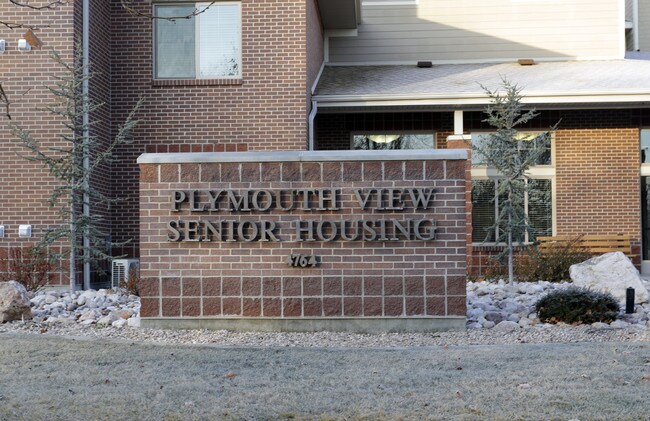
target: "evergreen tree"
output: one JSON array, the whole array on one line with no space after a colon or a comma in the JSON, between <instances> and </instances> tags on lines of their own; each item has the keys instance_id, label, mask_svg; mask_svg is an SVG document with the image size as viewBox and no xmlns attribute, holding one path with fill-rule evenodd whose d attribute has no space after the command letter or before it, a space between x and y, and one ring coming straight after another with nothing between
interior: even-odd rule
<instances>
[{"instance_id":1,"label":"evergreen tree","mask_svg":"<svg viewBox=\"0 0 650 421\"><path fill-rule=\"evenodd\" d=\"M508 276L509 284L514 282L513 265L513 257L516 245L522 244L528 233L529 239L534 239L535 235L524 209L525 198L529 191L530 186L528 172L530 167L541 162L549 150L550 135L556 126L541 134L525 136L517 128L527 123L539 115L534 109L525 111L522 104L522 89L504 78L500 89L492 91L483 86L484 90L492 102L484 109L487 116L483 121L496 129L494 133L483 135L481 141L472 144L472 152L479 161L498 172L498 180L496 194L492 201L499 197L499 205L494 224L489 232L498 232L496 242L505 243L506 247L498 257L502 259L507 257Z\"/></svg>"},{"instance_id":2,"label":"evergreen tree","mask_svg":"<svg viewBox=\"0 0 650 421\"><path fill-rule=\"evenodd\" d=\"M111 166L115 149L120 146L131 142L131 133L137 123L134 117L143 100L138 102L125 121L117 130L115 138L110 142L102 141L92 134L94 122L88 119L104 105L93 101L84 85L88 85L93 76L88 64L84 66L79 47L77 47L73 64L65 63L56 52L51 53L54 61L63 68L62 76L56 77L56 84L47 88L54 99L54 103L46 107L43 111L64 125L57 147L46 147L33 137L31 132L14 125L13 130L21 145L30 152L23 156L28 160L41 163L58 182L48 198L48 205L56 211L62 224L46 229L38 244L39 249L47 251L49 258L58 260L69 258L70 287L73 291L76 287L76 271L78 263L90 263L101 271L99 261L111 259L109 252L112 247L123 245L112 243L104 230L105 222L100 214L90 211L90 207L106 209L117 203L118 199L110 197L93 185L93 181ZM59 245L63 246L61 252L51 253Z\"/></svg>"}]
</instances>

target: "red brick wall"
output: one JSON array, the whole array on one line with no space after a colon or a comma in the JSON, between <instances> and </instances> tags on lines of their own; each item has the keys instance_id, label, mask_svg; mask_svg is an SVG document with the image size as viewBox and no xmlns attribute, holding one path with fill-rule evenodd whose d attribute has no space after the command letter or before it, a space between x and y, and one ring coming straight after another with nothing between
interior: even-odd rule
<instances>
[{"instance_id":1,"label":"red brick wall","mask_svg":"<svg viewBox=\"0 0 650 421\"><path fill-rule=\"evenodd\" d=\"M113 0L113 35L119 42L111 53L113 127L122 122L139 97L145 98L145 104L138 116L140 123L135 133L133 145L121 149L118 154L119 165L114 168L114 191L126 196L126 202L113 213L114 224L113 237L118 240L134 239L133 248L128 254L137 254L138 228L138 210L137 192L138 169L135 160L145 150L168 146L195 148L211 145L217 150L302 150L307 148L307 104L305 95L308 88L307 37L308 2L304 0L242 0L242 79L235 81L223 81L179 82L179 86L171 86L171 82L159 83L152 80L152 20L126 14L118 0ZM134 2L138 11L151 13L151 1ZM316 34L310 34L310 43L318 45ZM314 17L313 4L309 3L311 21Z\"/></svg>"},{"instance_id":2,"label":"red brick wall","mask_svg":"<svg viewBox=\"0 0 650 421\"><path fill-rule=\"evenodd\" d=\"M640 229L640 184L639 165L640 161L639 130L634 128L614 128L610 129L578 129L558 130L556 134L556 185L557 235L602 234L630 234L638 240Z\"/></svg>"},{"instance_id":3,"label":"red brick wall","mask_svg":"<svg viewBox=\"0 0 650 421\"><path fill-rule=\"evenodd\" d=\"M57 183L39 164L28 161L17 154L28 151L20 147L8 124L12 123L30 131L35 139L39 140L44 147L59 147L63 145L58 136L66 131L57 119L40 108L55 102L45 87L55 84L55 76L62 75L61 68L50 58L50 50L56 50L67 63L72 60L73 52L75 1L50 10L32 10L17 7L7 2L0 2L0 19L7 22L15 22L38 27L35 32L44 46L28 52L18 52L17 47L18 40L23 37L27 29L10 29L0 24L0 39L6 40L6 52L0 56L0 81L10 101L11 122L6 116L3 102L0 114L0 178L2 185L0 192L0 224L5 225L5 237L0 239L0 255L5 255L8 248L33 244L46 227L60 222L55 212L48 207L46 199ZM18 226L22 224L33 225L33 238L18 238ZM56 276L53 283L67 283L66 279Z\"/></svg>"},{"instance_id":4,"label":"red brick wall","mask_svg":"<svg viewBox=\"0 0 650 421\"><path fill-rule=\"evenodd\" d=\"M466 169L464 160L430 161L340 162L266 162L141 165L141 289L143 317L267 317L271 318L320 317L385 317L465 316L466 230ZM185 208L179 212L170 212L170 195L172 190L206 189L211 190L225 188L287 190L305 188L341 188L341 211L233 212L191 213ZM406 240L383 242L334 241L294 242L291 221L298 219L330 220L389 219L435 219L437 223L436 239L432 241ZM277 234L284 242L169 242L166 223L171 220L222 220L274 220L279 226ZM428 211L406 208L403 212L361 210L352 196L352 187L434 188L436 193ZM290 252L321 256L320 266L306 269L288 267L285 261Z\"/></svg>"}]
</instances>

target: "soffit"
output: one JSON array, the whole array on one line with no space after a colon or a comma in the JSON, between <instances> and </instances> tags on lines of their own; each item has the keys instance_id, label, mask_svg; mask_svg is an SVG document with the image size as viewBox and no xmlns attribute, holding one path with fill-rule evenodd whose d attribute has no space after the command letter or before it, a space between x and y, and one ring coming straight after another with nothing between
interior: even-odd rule
<instances>
[{"instance_id":1,"label":"soffit","mask_svg":"<svg viewBox=\"0 0 650 421\"><path fill-rule=\"evenodd\" d=\"M356 29L360 20L360 0L318 0L318 4L324 29Z\"/></svg>"}]
</instances>

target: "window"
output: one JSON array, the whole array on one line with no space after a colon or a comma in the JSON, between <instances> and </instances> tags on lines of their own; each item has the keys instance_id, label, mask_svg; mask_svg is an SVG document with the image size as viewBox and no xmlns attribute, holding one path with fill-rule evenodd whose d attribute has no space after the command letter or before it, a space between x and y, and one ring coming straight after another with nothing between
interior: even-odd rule
<instances>
[{"instance_id":1,"label":"window","mask_svg":"<svg viewBox=\"0 0 650 421\"><path fill-rule=\"evenodd\" d=\"M171 20L155 19L154 52L155 61L154 73L155 79L185 79L236 78L241 77L241 15L239 2L219 2L213 4L209 3L188 3L172 5L154 5L154 14L161 18L190 16L197 11L199 12L189 19L180 18Z\"/></svg>"},{"instance_id":2,"label":"window","mask_svg":"<svg viewBox=\"0 0 650 421\"><path fill-rule=\"evenodd\" d=\"M435 148L435 136L433 133L423 134L387 133L376 133L372 134L353 134L352 139L352 150L395 150L418 149L431 149Z\"/></svg>"},{"instance_id":3,"label":"window","mask_svg":"<svg viewBox=\"0 0 650 421\"><path fill-rule=\"evenodd\" d=\"M490 179L486 180L472 180L472 222L473 226L472 239L473 243L495 243L500 236L500 227L494 226L497 214L501 209L502 198L497 194L499 179ZM528 216L529 223L536 236L552 236L552 180L546 179L528 179L529 191L525 196L524 202L519 210ZM527 232L522 231L514 233L514 241L519 242L528 242L532 240Z\"/></svg>"},{"instance_id":4,"label":"window","mask_svg":"<svg viewBox=\"0 0 650 421\"><path fill-rule=\"evenodd\" d=\"M473 226L472 239L473 243L495 243L500 236L500 227L495 226L496 217L501 208L502 198L497 194L500 180L499 174L493 169L489 168L483 163L480 155L472 150L472 222ZM519 211L526 215L532 229L536 236L548 236L553 235L553 189L555 174L553 154L553 140L552 136L545 140L547 151L539 160L536 166L531 166L528 173L529 178L523 182L528 183L528 192L525 196L523 203L519 204ZM515 241L522 242L528 242L533 240L524 230L515 233ZM472 134L472 143L485 141L485 134ZM537 133L519 133L525 139L533 139L537 137Z\"/></svg>"},{"instance_id":5,"label":"window","mask_svg":"<svg viewBox=\"0 0 650 421\"><path fill-rule=\"evenodd\" d=\"M524 145L528 142L538 141L543 143L544 148L546 149L546 153L539 157L536 165L552 165L552 159L551 136L539 138L540 133L530 132L519 132L517 138L523 140L522 144ZM473 145L482 144L487 140L485 133L471 134L471 141ZM472 165L485 165L484 161L484 157L480 154L473 150L472 153ZM519 150L525 151L525 148Z\"/></svg>"}]
</instances>

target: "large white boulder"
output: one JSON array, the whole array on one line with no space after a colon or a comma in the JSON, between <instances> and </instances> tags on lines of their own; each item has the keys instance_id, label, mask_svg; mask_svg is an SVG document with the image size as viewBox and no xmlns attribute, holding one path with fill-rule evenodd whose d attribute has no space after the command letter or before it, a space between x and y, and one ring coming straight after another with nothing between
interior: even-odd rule
<instances>
[{"instance_id":1,"label":"large white boulder","mask_svg":"<svg viewBox=\"0 0 650 421\"><path fill-rule=\"evenodd\" d=\"M641 279L639 272L628 258L621 252L611 252L588 260L582 263L577 264L570 266L570 276L575 286L588 288L597 291L611 293L614 297L624 307L626 298L626 290L629 286L635 289L635 303L638 304L648 302L649 298L649 294Z\"/></svg>"},{"instance_id":2,"label":"large white boulder","mask_svg":"<svg viewBox=\"0 0 650 421\"><path fill-rule=\"evenodd\" d=\"M0 282L0 322L4 322L16 320L31 319L32 315L30 305L30 301L28 297L27 292L23 285L15 281L9 281L7 282Z\"/></svg>"}]
</instances>

